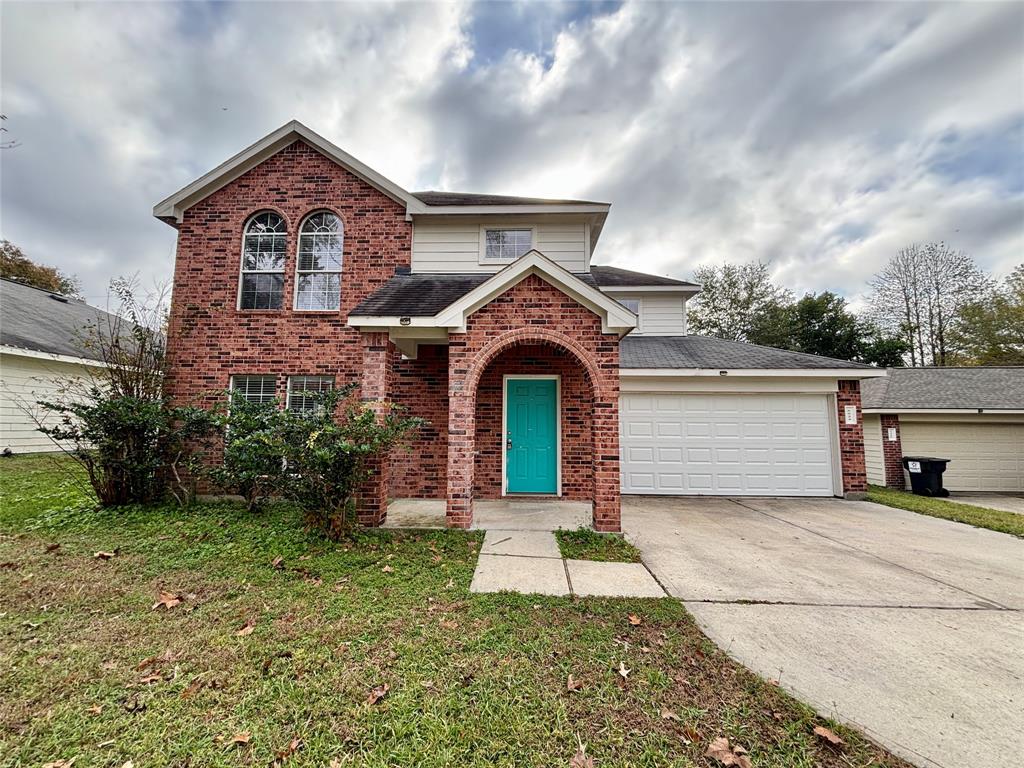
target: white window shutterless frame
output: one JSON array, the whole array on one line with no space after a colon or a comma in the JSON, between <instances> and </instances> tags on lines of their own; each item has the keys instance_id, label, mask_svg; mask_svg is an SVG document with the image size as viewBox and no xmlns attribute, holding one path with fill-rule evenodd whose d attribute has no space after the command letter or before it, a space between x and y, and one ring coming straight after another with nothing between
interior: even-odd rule
<instances>
[{"instance_id":1,"label":"white window shutterless frame","mask_svg":"<svg viewBox=\"0 0 1024 768\"><path fill-rule=\"evenodd\" d=\"M282 217L270 210L253 215L246 224L243 234L243 243L239 282L238 309L251 310L274 310L282 308L282 304L287 242L287 227Z\"/></svg>"},{"instance_id":2,"label":"white window shutterless frame","mask_svg":"<svg viewBox=\"0 0 1024 768\"><path fill-rule=\"evenodd\" d=\"M294 309L302 311L336 311L340 308L341 279L343 264L344 230L340 218L329 211L322 211L307 216L300 228L296 266L296 280Z\"/></svg>"}]
</instances>

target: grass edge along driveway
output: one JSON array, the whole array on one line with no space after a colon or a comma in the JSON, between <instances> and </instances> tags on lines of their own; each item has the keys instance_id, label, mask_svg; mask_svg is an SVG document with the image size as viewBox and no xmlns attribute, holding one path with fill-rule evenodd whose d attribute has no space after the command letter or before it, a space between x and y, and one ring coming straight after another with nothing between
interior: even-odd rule
<instances>
[{"instance_id":1,"label":"grass edge along driveway","mask_svg":"<svg viewBox=\"0 0 1024 768\"><path fill-rule=\"evenodd\" d=\"M919 496L909 492L896 490L880 486L870 485L867 500L880 504L921 514L971 525L1024 538L1024 515L966 504L958 503L954 500Z\"/></svg>"}]
</instances>

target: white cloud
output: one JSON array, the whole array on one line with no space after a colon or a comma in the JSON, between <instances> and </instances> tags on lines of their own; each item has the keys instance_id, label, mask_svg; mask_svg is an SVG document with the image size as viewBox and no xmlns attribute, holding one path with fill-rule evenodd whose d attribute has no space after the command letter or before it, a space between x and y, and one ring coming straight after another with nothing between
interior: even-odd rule
<instances>
[{"instance_id":1,"label":"white cloud","mask_svg":"<svg viewBox=\"0 0 1024 768\"><path fill-rule=\"evenodd\" d=\"M870 275L901 245L915 240L944 239L971 252L983 266L1005 274L1024 254L1024 187L967 167L941 175L935 166L971 136L985 134L987 142L1020 142L1020 133L999 128L1024 119L1024 79L1019 35L1024 9L1016 4L628 4L614 12L575 20L534 3L516 7L516 14L543 14L534 27L551 34L547 50L476 51L472 7L447 4L194 4L6 4L3 13L3 109L21 146L2 155L3 233L39 259L83 275L90 296L102 295L108 277L140 268L148 278L170 275L175 233L148 213L152 204L294 116L406 187L595 198L614 203L597 259L685 277L699 264L728 260L770 259L776 276L795 291L835 289L855 298ZM1020 162L1020 146L1001 153Z\"/></svg>"}]
</instances>

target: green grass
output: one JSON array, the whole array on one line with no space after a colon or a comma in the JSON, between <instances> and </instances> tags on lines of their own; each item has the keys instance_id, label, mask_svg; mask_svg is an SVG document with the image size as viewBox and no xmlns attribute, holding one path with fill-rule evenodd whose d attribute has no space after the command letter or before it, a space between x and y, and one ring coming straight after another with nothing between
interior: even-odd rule
<instances>
[{"instance_id":1,"label":"green grass","mask_svg":"<svg viewBox=\"0 0 1024 768\"><path fill-rule=\"evenodd\" d=\"M583 742L598 766L709 766L703 755L712 739L725 735L749 750L757 767L906 766L849 729L830 723L849 745L837 753L811 733L822 719L777 688L734 663L703 636L682 606L674 600L583 599L471 594L468 590L482 537L477 532L367 532L336 544L302 528L298 511L281 504L252 516L235 504L202 504L186 511L166 505L100 511L64 465L37 458L0 459L0 766L32 766L75 758L75 766L259 766L282 758L286 766L565 766ZM161 590L182 597L172 609L152 609ZM373 688L391 686L379 703L366 703ZM231 743L235 734L249 733L246 745ZM615 671L621 662L631 671L625 681ZM93 557L99 551L117 552L109 561ZM570 673L582 689L566 691ZM661 717L669 709L679 720Z\"/></svg>"},{"instance_id":2,"label":"green grass","mask_svg":"<svg viewBox=\"0 0 1024 768\"><path fill-rule=\"evenodd\" d=\"M1024 515L959 503L946 499L918 496L911 493L873 485L869 487L868 500L881 504L922 514L963 523L1024 538Z\"/></svg>"},{"instance_id":3,"label":"green grass","mask_svg":"<svg viewBox=\"0 0 1024 768\"><path fill-rule=\"evenodd\" d=\"M568 559L610 562L641 562L640 551L620 535L596 532L582 527L575 530L560 530L555 532L562 557Z\"/></svg>"}]
</instances>

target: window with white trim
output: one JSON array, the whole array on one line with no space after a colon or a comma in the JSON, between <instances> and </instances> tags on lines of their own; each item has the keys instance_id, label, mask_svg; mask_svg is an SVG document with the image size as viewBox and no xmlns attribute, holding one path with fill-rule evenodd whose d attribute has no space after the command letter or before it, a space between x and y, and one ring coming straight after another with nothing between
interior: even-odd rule
<instances>
[{"instance_id":1,"label":"window with white trim","mask_svg":"<svg viewBox=\"0 0 1024 768\"><path fill-rule=\"evenodd\" d=\"M319 407L317 396L331 390L334 385L334 378L330 376L313 376L302 375L288 377L287 406L289 410L301 413L316 413Z\"/></svg>"},{"instance_id":2,"label":"window with white trim","mask_svg":"<svg viewBox=\"0 0 1024 768\"><path fill-rule=\"evenodd\" d=\"M336 311L340 305L341 277L343 254L343 227L340 218L329 212L318 212L307 217L299 230L295 310Z\"/></svg>"},{"instance_id":3,"label":"window with white trim","mask_svg":"<svg viewBox=\"0 0 1024 768\"><path fill-rule=\"evenodd\" d=\"M641 310L640 312L641 303L639 299L635 298L619 298L617 301L637 316L637 322L636 331L641 331Z\"/></svg>"},{"instance_id":4,"label":"window with white trim","mask_svg":"<svg viewBox=\"0 0 1024 768\"><path fill-rule=\"evenodd\" d=\"M232 375L231 380L231 390L240 394L247 402L262 403L271 403L276 395L276 375Z\"/></svg>"},{"instance_id":5,"label":"window with white trim","mask_svg":"<svg viewBox=\"0 0 1024 768\"><path fill-rule=\"evenodd\" d=\"M286 256L287 234L286 225L282 217L272 212L263 212L251 217L244 230L239 303L240 309L280 309L282 302Z\"/></svg>"},{"instance_id":6,"label":"window with white trim","mask_svg":"<svg viewBox=\"0 0 1024 768\"><path fill-rule=\"evenodd\" d=\"M491 261L514 261L532 249L533 230L528 228L517 229L513 228L489 228L485 230L484 243L484 259Z\"/></svg>"}]
</instances>

